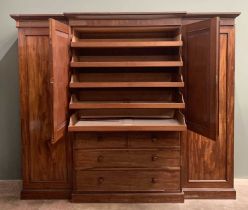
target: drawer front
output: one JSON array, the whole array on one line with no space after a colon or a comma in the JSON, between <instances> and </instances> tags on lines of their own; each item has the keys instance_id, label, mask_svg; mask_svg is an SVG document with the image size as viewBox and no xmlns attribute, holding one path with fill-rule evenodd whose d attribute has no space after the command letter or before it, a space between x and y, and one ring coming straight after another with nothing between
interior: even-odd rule
<instances>
[{"instance_id":1,"label":"drawer front","mask_svg":"<svg viewBox=\"0 0 248 210\"><path fill-rule=\"evenodd\" d=\"M149 150L139 150L133 149L135 150L74 150L74 167L77 169L105 168L114 168L118 167L127 168L158 168L179 167L180 165L180 151L177 149L173 149L155 150L157 149Z\"/></svg>"},{"instance_id":2,"label":"drawer front","mask_svg":"<svg viewBox=\"0 0 248 210\"><path fill-rule=\"evenodd\" d=\"M104 171L98 170L100 171L75 171L75 177L74 190L77 191L171 191L171 192L180 190L180 171L176 170L172 171L155 171L157 170L149 171L131 171L125 170L127 171L122 170L114 171Z\"/></svg>"},{"instance_id":3,"label":"drawer front","mask_svg":"<svg viewBox=\"0 0 248 210\"><path fill-rule=\"evenodd\" d=\"M154 148L173 147L180 147L180 136L179 132L156 132L152 133L129 133L128 136L128 143L130 148Z\"/></svg>"},{"instance_id":4,"label":"drawer front","mask_svg":"<svg viewBox=\"0 0 248 210\"><path fill-rule=\"evenodd\" d=\"M79 133L75 133L73 145L74 148L88 149L89 148L123 148L127 147L127 138L125 133L83 133L77 132Z\"/></svg>"}]
</instances>

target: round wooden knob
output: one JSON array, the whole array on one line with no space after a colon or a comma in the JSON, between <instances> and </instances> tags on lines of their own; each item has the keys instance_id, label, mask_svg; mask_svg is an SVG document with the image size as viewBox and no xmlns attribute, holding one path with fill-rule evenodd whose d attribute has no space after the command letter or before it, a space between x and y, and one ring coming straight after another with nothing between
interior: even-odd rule
<instances>
[{"instance_id":1,"label":"round wooden knob","mask_svg":"<svg viewBox=\"0 0 248 210\"><path fill-rule=\"evenodd\" d=\"M152 137L151 141L152 139L152 142L157 142L158 138L157 140L157 137L153 136L155 137Z\"/></svg>"},{"instance_id":2,"label":"round wooden knob","mask_svg":"<svg viewBox=\"0 0 248 210\"><path fill-rule=\"evenodd\" d=\"M152 178L152 183L157 183L159 181L155 178Z\"/></svg>"},{"instance_id":3,"label":"round wooden knob","mask_svg":"<svg viewBox=\"0 0 248 210\"><path fill-rule=\"evenodd\" d=\"M157 155L153 155L152 157L152 161L156 161L159 157Z\"/></svg>"},{"instance_id":4,"label":"round wooden knob","mask_svg":"<svg viewBox=\"0 0 248 210\"><path fill-rule=\"evenodd\" d=\"M97 135L97 141L99 142L103 141L103 137L99 135L98 137Z\"/></svg>"},{"instance_id":5,"label":"round wooden knob","mask_svg":"<svg viewBox=\"0 0 248 210\"><path fill-rule=\"evenodd\" d=\"M97 162L102 162L104 159L105 158L101 155L99 155L97 159L99 161Z\"/></svg>"},{"instance_id":6,"label":"round wooden knob","mask_svg":"<svg viewBox=\"0 0 248 210\"><path fill-rule=\"evenodd\" d=\"M102 184L104 182L104 178L103 177L99 177L98 180L98 184Z\"/></svg>"}]
</instances>

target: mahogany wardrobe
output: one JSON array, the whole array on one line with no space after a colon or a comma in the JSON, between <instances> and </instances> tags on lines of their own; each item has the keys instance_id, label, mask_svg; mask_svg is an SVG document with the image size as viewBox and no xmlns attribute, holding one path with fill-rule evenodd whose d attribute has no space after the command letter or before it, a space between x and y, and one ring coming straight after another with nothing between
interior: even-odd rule
<instances>
[{"instance_id":1,"label":"mahogany wardrobe","mask_svg":"<svg viewBox=\"0 0 248 210\"><path fill-rule=\"evenodd\" d=\"M235 32L234 22L239 13L197 13L178 12L174 13L79 13L16 15L10 15L15 20L18 32L20 94L23 188L21 194L21 199L68 199L74 202L182 202L186 199L208 198L234 199L236 195L233 184L234 122L234 41Z\"/></svg>"}]
</instances>

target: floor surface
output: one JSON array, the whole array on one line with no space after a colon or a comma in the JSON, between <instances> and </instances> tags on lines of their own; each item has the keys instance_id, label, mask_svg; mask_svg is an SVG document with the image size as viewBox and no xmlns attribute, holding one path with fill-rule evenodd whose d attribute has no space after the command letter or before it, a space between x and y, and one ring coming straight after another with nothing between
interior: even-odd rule
<instances>
[{"instance_id":1,"label":"floor surface","mask_svg":"<svg viewBox=\"0 0 248 210\"><path fill-rule=\"evenodd\" d=\"M87 204L83 203L79 204L71 203L66 200L19 200L20 185L20 181L0 181L0 210L80 210L144 210L248 210L248 179L235 179L235 188L237 191L237 200L185 200L185 203L175 204L160 203L158 204L121 204L117 203L105 204Z\"/></svg>"}]
</instances>

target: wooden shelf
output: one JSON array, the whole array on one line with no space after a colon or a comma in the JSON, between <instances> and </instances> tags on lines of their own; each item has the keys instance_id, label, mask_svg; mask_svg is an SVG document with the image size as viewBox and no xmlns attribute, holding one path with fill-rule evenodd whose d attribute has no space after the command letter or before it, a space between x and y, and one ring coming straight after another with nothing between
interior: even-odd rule
<instances>
[{"instance_id":1,"label":"wooden shelf","mask_svg":"<svg viewBox=\"0 0 248 210\"><path fill-rule=\"evenodd\" d=\"M101 102L95 102L91 101L93 102L76 102L70 103L69 108L72 109L115 109L120 108L118 109L125 108L181 108L181 109L185 108L185 104L183 103L168 103L144 102Z\"/></svg>"},{"instance_id":2,"label":"wooden shelf","mask_svg":"<svg viewBox=\"0 0 248 210\"><path fill-rule=\"evenodd\" d=\"M80 39L71 43L71 47L76 48L113 48L132 47L179 47L183 45L182 41L180 40L157 39L153 38L155 39Z\"/></svg>"},{"instance_id":3,"label":"wooden shelf","mask_svg":"<svg viewBox=\"0 0 248 210\"><path fill-rule=\"evenodd\" d=\"M71 67L179 67L183 65L183 63L182 59L178 56L74 56L71 62Z\"/></svg>"},{"instance_id":4,"label":"wooden shelf","mask_svg":"<svg viewBox=\"0 0 248 210\"><path fill-rule=\"evenodd\" d=\"M171 37L175 37L179 35L180 35L180 26L152 26L146 27L142 26L134 27L133 26L119 27L105 26L107 27L74 27L73 30L74 38L78 38L87 36L94 37L98 37L103 34L105 38L107 35L111 35L111 37L118 37L116 36L126 37L127 33L130 36L134 35L138 32L139 37L144 37L145 34L148 33L148 35L153 37L152 33L156 33L154 34L160 33L159 37L166 37L164 36Z\"/></svg>"},{"instance_id":5,"label":"wooden shelf","mask_svg":"<svg viewBox=\"0 0 248 210\"><path fill-rule=\"evenodd\" d=\"M70 84L70 88L108 88L113 87L113 88L138 87L184 87L184 82L71 82Z\"/></svg>"},{"instance_id":6,"label":"wooden shelf","mask_svg":"<svg viewBox=\"0 0 248 210\"><path fill-rule=\"evenodd\" d=\"M126 101L79 101L76 96L77 95L72 95L71 100L69 106L70 109L137 109L141 108L145 109L164 108L171 108L184 109L185 105L183 97L181 93L173 100L171 101Z\"/></svg>"},{"instance_id":7,"label":"wooden shelf","mask_svg":"<svg viewBox=\"0 0 248 210\"><path fill-rule=\"evenodd\" d=\"M184 83L182 77L183 76L176 72L172 72L166 71L168 72L164 72L154 73L156 72L148 73L144 72L140 73L135 72L121 73L112 73L108 72L100 73L76 73L72 74L70 84L69 83L70 88L139 88L152 87L156 88L163 87L184 87Z\"/></svg>"},{"instance_id":8,"label":"wooden shelf","mask_svg":"<svg viewBox=\"0 0 248 210\"><path fill-rule=\"evenodd\" d=\"M175 114L178 111L175 109L78 109L80 110L76 110L76 111L78 118L85 119L120 119L124 118L135 119L164 119L173 118Z\"/></svg>"},{"instance_id":9,"label":"wooden shelf","mask_svg":"<svg viewBox=\"0 0 248 210\"><path fill-rule=\"evenodd\" d=\"M183 66L180 48L183 44L179 27L173 28L169 28L159 27L152 30L145 28L111 28L86 29L82 28L73 30L73 36L71 44L72 49L72 59L70 65L73 68L71 80L69 85L72 90L72 95L69 107L75 113L70 117L69 131L184 131L186 128L184 117L177 109L185 109L185 104L182 95L177 88L184 87L184 83L182 77L179 67ZM165 70L158 67L175 67L176 71ZM137 71L136 70L139 66L141 70Z\"/></svg>"},{"instance_id":10,"label":"wooden shelf","mask_svg":"<svg viewBox=\"0 0 248 210\"><path fill-rule=\"evenodd\" d=\"M78 119L76 115L77 114L72 115L70 119L70 123L68 129L68 130L72 132L77 131L185 131L186 127L183 115L179 112L178 114L175 118L171 119L95 119L89 120Z\"/></svg>"}]
</instances>

